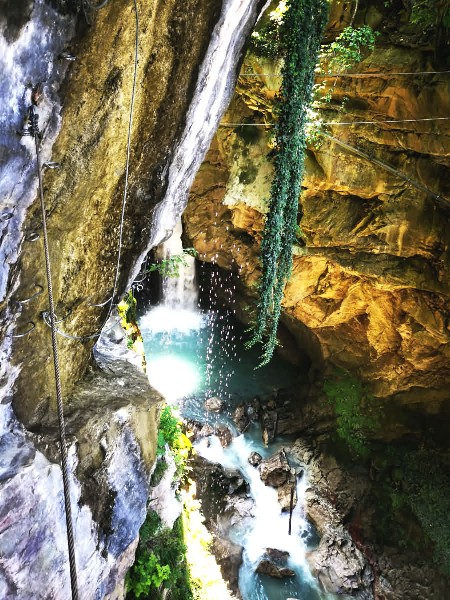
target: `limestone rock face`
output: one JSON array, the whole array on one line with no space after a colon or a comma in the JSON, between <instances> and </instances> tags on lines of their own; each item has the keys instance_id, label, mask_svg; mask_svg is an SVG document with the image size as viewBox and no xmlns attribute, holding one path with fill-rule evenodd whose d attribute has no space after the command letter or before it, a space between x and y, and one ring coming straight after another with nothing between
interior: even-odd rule
<instances>
[{"instance_id":1,"label":"limestone rock face","mask_svg":"<svg viewBox=\"0 0 450 600\"><path fill-rule=\"evenodd\" d=\"M347 369L370 384L371 392L379 398L395 398L398 403L419 406L421 411L436 412L440 403L449 399L450 361L450 250L448 242L450 238L450 128L447 120L433 120L449 115L450 99L447 75L438 73L418 76L397 74L441 70L431 57L429 44L401 33L408 15L397 16L390 14L373 52L352 70L370 76L342 77L325 80L325 90L331 90L332 101L320 103L319 117L330 124L320 144L308 148L300 207L303 212L301 227L305 236L294 249L294 270L284 294L282 324L292 332L299 346L308 351L314 367L321 369L325 363ZM272 174L269 158L271 128L250 124L272 122L272 100L277 86L277 64L247 55L234 98L192 188L185 219L186 234L203 258L235 273L241 305L255 302L260 267L258 255ZM360 9L355 25L372 21L377 28L381 22L368 7ZM330 29L349 20L333 15Z\"/></svg>"},{"instance_id":2,"label":"limestone rock face","mask_svg":"<svg viewBox=\"0 0 450 600\"><path fill-rule=\"evenodd\" d=\"M148 250L169 235L186 202L189 186L230 96L242 48L263 3L258 0L243 3L237 0L139 1L139 60L133 113L127 203L123 204L130 106L134 68L135 18L133 3L110 2L94 13L84 3L38 1L7 5L0 18L1 73L0 100L3 108L0 138L0 440L0 505L4 510L0 532L0 597L27 598L32 588L34 597L69 598L57 437L53 369L49 330L41 316L48 308L43 251L42 221L37 198L37 175L33 139L19 137L33 94L31 86L42 88L42 98L36 107L41 133L41 162L55 160L62 168L43 170L43 184L58 335L60 366L70 448L70 463L81 598L123 597L123 577L133 558L136 536L144 518L148 491L148 476L155 452L158 395L149 387L145 374L139 373L130 362L123 333L118 332L113 357L103 358L105 348L93 358L92 352L112 303L116 304L133 281Z\"/></svg>"},{"instance_id":3,"label":"limestone rock face","mask_svg":"<svg viewBox=\"0 0 450 600\"><path fill-rule=\"evenodd\" d=\"M150 469L154 456L154 445L147 443L156 436L159 395L150 389L146 376L124 360L127 348L103 339L97 354L98 365L67 402L66 415L72 508L79 591L80 597L118 598L122 595L125 574L133 560L138 531L144 519ZM2 456L0 467L1 514L0 543L1 552L0 589L2 598L28 598L32 580L34 598L70 598L64 506L61 472L58 463L57 424L48 417L39 436L31 435L21 428L10 412L5 433L1 436Z\"/></svg>"},{"instance_id":4,"label":"limestone rock face","mask_svg":"<svg viewBox=\"0 0 450 600\"><path fill-rule=\"evenodd\" d=\"M338 594L348 595L363 600L370 600L374 597L371 588L374 577L361 552L356 548L348 534L343 533L339 539L322 538L319 549L310 555L310 561L314 575L318 577L319 581L326 591Z\"/></svg>"},{"instance_id":5,"label":"limestone rock face","mask_svg":"<svg viewBox=\"0 0 450 600\"><path fill-rule=\"evenodd\" d=\"M310 443L303 438L297 440L289 450L289 454L305 466L307 485L305 496L305 514L314 525L321 538L318 547L306 555L309 565L326 590L363 599L384 597L388 600L398 600L405 597L415 600L445 597L448 586L447 577L438 571L440 566L427 560L425 546L419 543L413 552L395 546L393 531L389 530L385 544L370 542L371 532L379 525L380 513L374 504L371 487L376 488L382 484L370 480L368 469L344 464L331 455L318 442Z\"/></svg>"}]
</instances>

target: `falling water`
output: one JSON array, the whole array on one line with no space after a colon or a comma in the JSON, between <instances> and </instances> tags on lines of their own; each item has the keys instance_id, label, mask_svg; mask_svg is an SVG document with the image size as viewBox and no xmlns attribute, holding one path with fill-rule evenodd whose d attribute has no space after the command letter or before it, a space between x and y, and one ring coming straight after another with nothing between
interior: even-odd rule
<instances>
[{"instance_id":1,"label":"falling water","mask_svg":"<svg viewBox=\"0 0 450 600\"><path fill-rule=\"evenodd\" d=\"M233 318L234 282L217 269L211 267L208 288L202 292L208 299L208 311L198 309L194 259L181 269L178 280L166 280L163 285L163 300L158 306L150 308L139 320L144 339L150 383L164 395L169 403L177 403L183 416L203 422L226 424L236 435L236 428L231 418L234 406L257 395L266 396L297 381L297 375L290 366L276 356L268 367L255 370L259 360L258 350L244 351L244 331ZM229 537L244 546L243 563L240 571L239 586L244 600L285 600L292 598L315 600L329 597L319 590L309 571L305 558L310 528L303 514L303 504L306 477L298 478L297 487L298 500L292 516L292 535L288 535L288 514L282 512L275 489L262 483L258 470L249 464L248 457L254 450L266 458L283 445L281 440L267 448L262 445L260 428L253 426L245 434L236 436L227 448L223 448L215 435L196 444L197 452L208 460L239 471L249 484L251 495L254 501L253 518L239 523L230 529ZM289 551L288 567L295 571L296 577L278 581L254 572L257 564L268 547ZM160 257L167 259L182 252L180 224L160 251ZM219 415L209 413L204 410L204 400L212 395L216 395L227 401L227 410ZM231 310L221 309L218 296L226 298Z\"/></svg>"},{"instance_id":2,"label":"falling water","mask_svg":"<svg viewBox=\"0 0 450 600\"><path fill-rule=\"evenodd\" d=\"M195 278L195 259L188 254L184 253L181 239L182 231L182 225L180 220L175 226L171 235L164 243L159 246L156 254L158 259L169 261L179 256L180 260L177 264L178 275L173 277L163 277L163 305L172 309L178 309L190 311L196 311L198 300L198 291Z\"/></svg>"}]
</instances>

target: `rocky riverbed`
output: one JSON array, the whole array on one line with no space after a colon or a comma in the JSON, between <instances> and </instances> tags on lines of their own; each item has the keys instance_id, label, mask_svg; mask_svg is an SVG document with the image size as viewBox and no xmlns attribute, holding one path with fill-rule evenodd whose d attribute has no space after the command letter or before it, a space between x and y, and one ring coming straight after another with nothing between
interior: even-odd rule
<instances>
[{"instance_id":1,"label":"rocky riverbed","mask_svg":"<svg viewBox=\"0 0 450 600\"><path fill-rule=\"evenodd\" d=\"M329 419L329 411L327 405L319 416L309 409L306 400L295 424L289 418L296 401L294 394L284 390L267 399L256 398L237 407L234 413L235 435L257 423L260 427L263 440L267 439L267 430L272 431L271 441L279 442L280 433L298 428L305 432L300 437L292 436L281 444L275 443L273 452L264 458L256 452L249 452L247 459L266 486L276 488L281 510L289 512L293 482L299 477L305 477L304 511L307 518L317 535L317 543L311 544L307 554L307 561L321 588L328 593L365 600L375 599L396 600L407 598L413 600L447 597L444 578L417 552L407 551L403 553L389 544L381 545L368 542L375 526L373 522L374 511L369 508L373 485L373 468L355 467L347 461L335 459L329 449L331 441L326 424ZM198 455L192 461L193 476L197 482L197 495L201 502L207 526L214 536L213 550L225 577L234 593L239 594L238 580L242 559L243 549L230 534L233 524L251 522L255 517L255 502L250 492L249 485L239 469L225 468ZM277 578L294 576L286 564L287 556L277 549L268 547L256 568L257 572ZM218 435L221 445L229 446L232 436L231 429L190 422L189 426L194 432L194 439L208 445ZM319 434L311 435L313 422L319 425ZM298 500L295 492L293 504ZM227 432L225 440L223 433L225 428Z\"/></svg>"}]
</instances>

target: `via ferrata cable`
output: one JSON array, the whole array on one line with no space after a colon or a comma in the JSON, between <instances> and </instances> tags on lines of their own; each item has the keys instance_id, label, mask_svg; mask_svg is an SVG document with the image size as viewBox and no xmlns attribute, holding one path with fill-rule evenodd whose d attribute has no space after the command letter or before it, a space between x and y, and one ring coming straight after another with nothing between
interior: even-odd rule
<instances>
[{"instance_id":1,"label":"via ferrata cable","mask_svg":"<svg viewBox=\"0 0 450 600\"><path fill-rule=\"evenodd\" d=\"M54 368L57 407L59 430L61 463L65 508L65 512L69 558L71 587L73 600L78 600L78 589L72 518L69 475L63 405L59 362L56 333L56 323L53 294L51 268L46 217L39 144L40 140L38 125L38 117L32 104L29 109L30 134L34 137L41 210L42 216L43 238L49 308L51 336Z\"/></svg>"},{"instance_id":2,"label":"via ferrata cable","mask_svg":"<svg viewBox=\"0 0 450 600\"><path fill-rule=\"evenodd\" d=\"M137 4L137 0L133 0L135 17L135 30L134 69L132 91L130 105L127 140L125 178L121 214L120 222L118 252L113 289L112 295L107 317L103 325L102 330L111 314L115 296L117 292L118 283L120 271L120 263L122 250L123 236L123 229L128 189L131 142L132 127L136 87L138 62L139 42L139 17Z\"/></svg>"}]
</instances>

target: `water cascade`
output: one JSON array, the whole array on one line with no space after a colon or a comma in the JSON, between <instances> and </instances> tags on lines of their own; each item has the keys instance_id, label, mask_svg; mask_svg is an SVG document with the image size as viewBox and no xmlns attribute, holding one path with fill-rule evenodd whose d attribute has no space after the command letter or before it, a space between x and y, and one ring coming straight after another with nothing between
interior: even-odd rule
<instances>
[{"instance_id":1,"label":"water cascade","mask_svg":"<svg viewBox=\"0 0 450 600\"><path fill-rule=\"evenodd\" d=\"M286 440L278 439L268 446L263 445L260 426L254 424L240 435L231 417L237 404L296 383L297 375L292 368L277 357L266 367L255 371L259 357L257 350L245 351L243 347L244 331L234 319L233 310L220 307L214 290L228 285L216 269L211 270L210 287L206 295L210 304L209 311L197 308L194 259L189 258L187 265L183 267L177 281L164 281L162 302L144 312L139 321L144 340L150 383L164 395L168 403L176 404L184 418L215 426L226 425L234 435L232 443L224 448L215 434L201 439L194 444L198 454L212 463L218 463L226 469L237 471L246 482L253 502L252 517L235 523L228 531L228 539L244 547L243 561L239 574L239 587L243 600L284 600L295 598L314 600L332 597L320 591L308 568L306 554L311 528L303 514L303 501L307 480L301 464L290 464L298 499L292 514L292 535L288 535L289 523L289 512L282 512L276 489L264 484L257 469L247 459L252 452L257 452L265 459L281 449ZM255 570L268 547L289 553L286 566L296 573L294 577L279 579L257 574ZM180 225L161 250L159 256L166 259L181 252ZM218 414L204 409L205 399L216 395L227 403L225 410Z\"/></svg>"}]
</instances>

